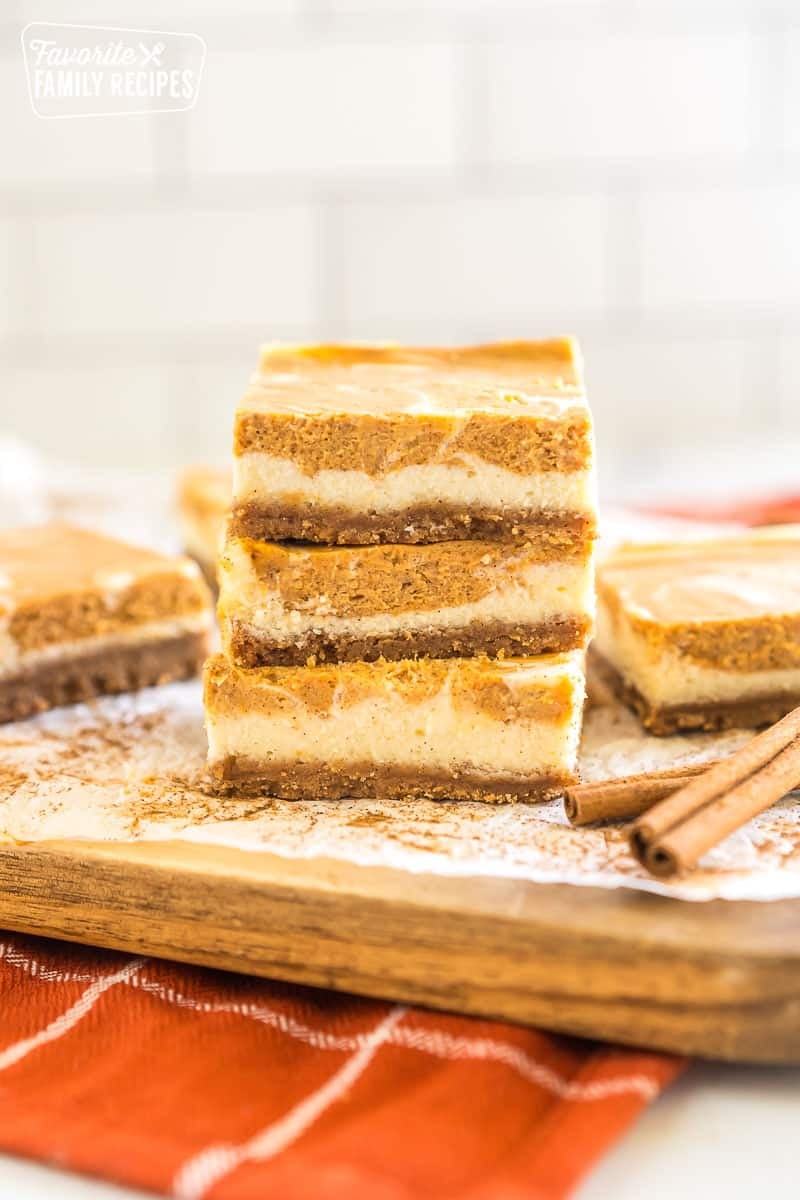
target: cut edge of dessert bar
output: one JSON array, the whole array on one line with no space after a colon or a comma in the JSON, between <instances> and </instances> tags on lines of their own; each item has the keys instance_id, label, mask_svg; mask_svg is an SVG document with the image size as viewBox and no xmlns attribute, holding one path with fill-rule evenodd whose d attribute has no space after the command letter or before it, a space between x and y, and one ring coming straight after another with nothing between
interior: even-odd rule
<instances>
[{"instance_id":1,"label":"cut edge of dessert bar","mask_svg":"<svg viewBox=\"0 0 800 1200\"><path fill-rule=\"evenodd\" d=\"M635 711L648 731L662 736L690 730L716 731L732 728L750 728L774 722L800 703L800 527L784 527L681 543L623 546L598 567L597 635L589 653L590 675L599 678L620 700Z\"/></svg>"},{"instance_id":2,"label":"cut edge of dessert bar","mask_svg":"<svg viewBox=\"0 0 800 1200\"><path fill-rule=\"evenodd\" d=\"M204 464L196 464L183 469L178 477L176 493L176 503L178 520L184 552L198 563L209 586L217 589L217 561L224 542L226 524L231 504L231 472L227 469Z\"/></svg>"},{"instance_id":3,"label":"cut edge of dessert bar","mask_svg":"<svg viewBox=\"0 0 800 1200\"><path fill-rule=\"evenodd\" d=\"M591 632L594 609L592 546L556 559L537 543L474 542L346 547L281 545L231 537L220 560L220 598L218 608L224 648L238 666L294 665L363 660L488 656L525 657L584 648Z\"/></svg>"},{"instance_id":4,"label":"cut edge of dessert bar","mask_svg":"<svg viewBox=\"0 0 800 1200\"><path fill-rule=\"evenodd\" d=\"M584 389L579 349L571 338L538 342L514 342L448 349L364 345L267 347L262 354L261 369L239 407L235 427L232 532L260 540L307 540L332 544L411 543L481 538L492 539L549 536L554 545L594 538L596 530L592 424Z\"/></svg>"},{"instance_id":5,"label":"cut edge of dessert bar","mask_svg":"<svg viewBox=\"0 0 800 1200\"><path fill-rule=\"evenodd\" d=\"M634 712L648 731L657 736L670 736L684 732L718 732L734 729L753 729L774 723L800 704L800 673L794 688L717 703L706 701L692 703L654 704L616 670L593 646L588 653L589 687L595 678L611 690L614 696Z\"/></svg>"},{"instance_id":6,"label":"cut edge of dessert bar","mask_svg":"<svg viewBox=\"0 0 800 1200\"><path fill-rule=\"evenodd\" d=\"M197 674L207 653L213 616L210 594L197 565L188 559L167 557L81 528L55 524L0 532L0 722L20 720L55 707L186 678Z\"/></svg>"},{"instance_id":7,"label":"cut edge of dessert bar","mask_svg":"<svg viewBox=\"0 0 800 1200\"><path fill-rule=\"evenodd\" d=\"M542 800L558 794L575 779L584 689L581 653L499 662L483 659L353 663L317 667L238 669L222 654L209 659L203 676L210 774L220 792L272 795L289 799L340 799L344 798L477 800L494 803Z\"/></svg>"}]
</instances>

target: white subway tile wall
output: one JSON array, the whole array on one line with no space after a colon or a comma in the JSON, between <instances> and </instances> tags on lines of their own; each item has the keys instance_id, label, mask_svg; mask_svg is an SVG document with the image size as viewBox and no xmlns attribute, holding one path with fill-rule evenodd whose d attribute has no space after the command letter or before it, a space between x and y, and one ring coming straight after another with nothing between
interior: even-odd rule
<instances>
[{"instance_id":1,"label":"white subway tile wall","mask_svg":"<svg viewBox=\"0 0 800 1200\"><path fill-rule=\"evenodd\" d=\"M350 45L335 38L321 38L320 44L270 45L267 31L248 53L210 53L205 86L196 110L188 116L191 171L218 176L302 176L335 182L348 174L366 172L382 173L410 170L452 170L456 164L456 51L448 45L384 45L373 41Z\"/></svg>"},{"instance_id":2,"label":"white subway tile wall","mask_svg":"<svg viewBox=\"0 0 800 1200\"><path fill-rule=\"evenodd\" d=\"M451 342L575 331L584 343L606 495L631 493L655 464L716 439L800 438L800 10L793 0L418 0L166 0L160 5L119 0L8 0L0 17L0 104L4 134L0 174L0 426L65 459L126 467L163 466L229 454L231 414L263 339L369 338ZM206 77L192 113L44 122L30 110L18 32L29 19L196 31L208 40Z\"/></svg>"},{"instance_id":3,"label":"white subway tile wall","mask_svg":"<svg viewBox=\"0 0 800 1200\"><path fill-rule=\"evenodd\" d=\"M13 329L13 304L9 285L12 278L13 252L16 230L12 221L0 218L0 279L6 280L6 285L0 291L0 339L9 338ZM0 398L0 411L3 402Z\"/></svg>"},{"instance_id":4,"label":"white subway tile wall","mask_svg":"<svg viewBox=\"0 0 800 1200\"><path fill-rule=\"evenodd\" d=\"M783 68L785 75L784 107L779 119L785 133L785 143L787 151L795 154L800 153L800 28L795 28L785 38Z\"/></svg>"},{"instance_id":5,"label":"white subway tile wall","mask_svg":"<svg viewBox=\"0 0 800 1200\"><path fill-rule=\"evenodd\" d=\"M776 426L788 426L795 430L800 426L800 333L796 332L783 338L776 349L776 354L780 356L774 370L770 373L769 364L765 364L764 375L754 381L754 390L757 394L762 387L765 391L777 383L780 406Z\"/></svg>"},{"instance_id":6,"label":"white subway tile wall","mask_svg":"<svg viewBox=\"0 0 800 1200\"><path fill-rule=\"evenodd\" d=\"M133 371L128 365L72 367L66 374L54 361L46 367L13 368L4 389L3 411L9 427L2 432L29 436L41 452L56 459L68 458L81 466L103 465L109 461L133 467L151 465L153 448L172 439L173 415L170 411L171 399L168 374L162 370L137 364Z\"/></svg>"},{"instance_id":7,"label":"white subway tile wall","mask_svg":"<svg viewBox=\"0 0 800 1200\"><path fill-rule=\"evenodd\" d=\"M798 308L800 297L800 184L786 178L777 183L755 179L729 185L704 186L678 190L646 190L642 197L643 221L643 302L646 310L683 314L699 321L705 313L713 316L768 317L774 310Z\"/></svg>"},{"instance_id":8,"label":"white subway tile wall","mask_svg":"<svg viewBox=\"0 0 800 1200\"><path fill-rule=\"evenodd\" d=\"M68 131L63 121L37 119L27 98L27 85L21 52L0 58L0 110L3 114L3 152L0 158L0 186L49 186L90 190L93 183L100 183L110 177L117 180L152 176L155 168L151 122L156 118L144 117L136 121L88 120L71 121Z\"/></svg>"},{"instance_id":9,"label":"white subway tile wall","mask_svg":"<svg viewBox=\"0 0 800 1200\"><path fill-rule=\"evenodd\" d=\"M648 35L621 33L614 37L593 34L588 37L543 36L528 45L514 39L491 46L488 59L489 153L492 163L552 161L627 162L742 153L749 147L752 41L745 33L721 34L679 32Z\"/></svg>"},{"instance_id":10,"label":"white subway tile wall","mask_svg":"<svg viewBox=\"0 0 800 1200\"><path fill-rule=\"evenodd\" d=\"M37 226L39 268L45 277L41 295L42 324L47 333L80 336L90 343L93 334L125 336L127 331L151 331L162 338L181 333L203 340L207 335L251 325L289 336L295 331L308 335L315 325L315 224L313 208L305 203L263 206L259 209L233 206L211 210L188 204L176 206L142 205L132 212L89 212L49 218Z\"/></svg>"},{"instance_id":11,"label":"white subway tile wall","mask_svg":"<svg viewBox=\"0 0 800 1200\"><path fill-rule=\"evenodd\" d=\"M357 336L383 337L396 323L403 338L450 337L455 319L471 337L498 336L521 330L567 328L580 319L601 319L609 307L608 248L609 200L604 194L474 195L465 186L447 200L346 204L341 215L342 305L345 331Z\"/></svg>"},{"instance_id":12,"label":"white subway tile wall","mask_svg":"<svg viewBox=\"0 0 800 1200\"><path fill-rule=\"evenodd\" d=\"M597 443L602 491L613 496L615 482L621 480L632 489L639 489L653 469L666 467L677 449L737 435L746 443L778 410L776 395L765 392L757 404L748 404L748 389L761 347L759 341L738 333L727 337L701 330L699 334L644 334L632 340L626 335L590 334L583 340L590 396L600 398L597 425Z\"/></svg>"}]
</instances>

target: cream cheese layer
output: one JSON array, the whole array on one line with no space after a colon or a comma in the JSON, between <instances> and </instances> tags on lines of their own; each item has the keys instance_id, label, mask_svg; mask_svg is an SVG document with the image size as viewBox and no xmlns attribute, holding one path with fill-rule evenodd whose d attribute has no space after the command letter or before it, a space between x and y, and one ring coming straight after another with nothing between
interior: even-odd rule
<instances>
[{"instance_id":1,"label":"cream cheese layer","mask_svg":"<svg viewBox=\"0 0 800 1200\"><path fill-rule=\"evenodd\" d=\"M541 668L527 665L532 660L519 660L519 677L510 685L524 695L528 683L540 690L544 684L563 689L566 680L571 699L568 711L554 720L541 718L509 720L493 716L489 710L454 702L450 691L457 662L447 672L440 687L417 702L387 677L386 687L353 704L341 706L335 702L322 712L306 706L287 691L265 710L258 700L259 693L281 691L274 681L275 672L249 671L247 687L252 689L253 703L232 708L218 705L213 691L206 693L206 717L211 765L231 757L256 762L284 762L319 763L326 766L369 763L446 771L469 769L495 778L499 773L524 779L551 772L573 772L577 758L583 690L582 655L558 655L558 666ZM492 676L486 687L494 686Z\"/></svg>"},{"instance_id":2,"label":"cream cheese layer","mask_svg":"<svg viewBox=\"0 0 800 1200\"><path fill-rule=\"evenodd\" d=\"M407 466L376 476L357 470L324 469L308 476L291 460L253 451L234 459L234 502L270 505L283 504L292 509L307 505L346 511L355 515L393 513L420 506L441 506L483 509L494 511L566 513L592 516L596 507L594 471L587 469L566 473L555 471L521 475L467 454L458 465L431 464Z\"/></svg>"},{"instance_id":3,"label":"cream cheese layer","mask_svg":"<svg viewBox=\"0 0 800 1200\"><path fill-rule=\"evenodd\" d=\"M597 630L594 645L605 660L655 708L692 704L721 704L765 697L776 694L800 692L800 669L796 668L748 671L719 669L692 662L669 647L653 647L618 614L613 619L601 598L598 603Z\"/></svg>"}]
</instances>

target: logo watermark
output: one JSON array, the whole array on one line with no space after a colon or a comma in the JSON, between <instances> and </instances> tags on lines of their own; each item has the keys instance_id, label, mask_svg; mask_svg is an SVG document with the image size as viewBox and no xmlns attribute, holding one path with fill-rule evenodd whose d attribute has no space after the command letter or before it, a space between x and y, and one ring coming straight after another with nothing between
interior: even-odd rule
<instances>
[{"instance_id":1,"label":"logo watermark","mask_svg":"<svg viewBox=\"0 0 800 1200\"><path fill-rule=\"evenodd\" d=\"M21 39L31 102L35 115L45 118L100 116L187 111L196 105L206 56L206 44L199 35L164 31L32 22L22 30Z\"/></svg>"}]
</instances>

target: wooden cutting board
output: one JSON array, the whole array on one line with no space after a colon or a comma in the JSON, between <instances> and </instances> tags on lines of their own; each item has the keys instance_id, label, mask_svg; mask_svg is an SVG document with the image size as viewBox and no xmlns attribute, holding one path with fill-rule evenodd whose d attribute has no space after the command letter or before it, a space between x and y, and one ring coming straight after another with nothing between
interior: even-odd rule
<instances>
[{"instance_id":1,"label":"wooden cutting board","mask_svg":"<svg viewBox=\"0 0 800 1200\"><path fill-rule=\"evenodd\" d=\"M62 843L0 844L0 925L10 929L275 978L537 1025L545 1029L708 1057L764 1063L800 1063L800 900L765 903L720 901L693 904L633 891L545 885L495 878L453 878L358 866L328 859L304 860L180 843Z\"/></svg>"}]
</instances>

